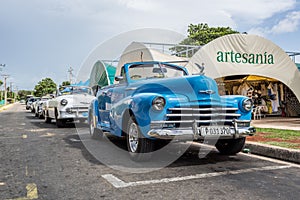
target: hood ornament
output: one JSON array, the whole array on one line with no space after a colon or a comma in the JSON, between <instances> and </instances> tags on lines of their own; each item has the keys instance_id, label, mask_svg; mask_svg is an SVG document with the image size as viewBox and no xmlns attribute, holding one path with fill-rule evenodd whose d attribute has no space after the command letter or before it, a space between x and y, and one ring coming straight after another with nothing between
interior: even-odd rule
<instances>
[{"instance_id":1,"label":"hood ornament","mask_svg":"<svg viewBox=\"0 0 300 200\"><path fill-rule=\"evenodd\" d=\"M204 68L204 63L201 64L201 65L197 63L193 63L199 68L200 72L197 74L202 75L206 74L204 72L205 66Z\"/></svg>"}]
</instances>

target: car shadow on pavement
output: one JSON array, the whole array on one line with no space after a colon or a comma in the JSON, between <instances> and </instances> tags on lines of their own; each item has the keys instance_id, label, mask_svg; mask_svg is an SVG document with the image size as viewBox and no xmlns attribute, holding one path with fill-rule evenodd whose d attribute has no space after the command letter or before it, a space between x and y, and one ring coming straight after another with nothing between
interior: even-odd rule
<instances>
[{"instance_id":1,"label":"car shadow on pavement","mask_svg":"<svg viewBox=\"0 0 300 200\"><path fill-rule=\"evenodd\" d=\"M44 119L40 119L36 117L33 115L27 115L26 117L30 122L30 123L39 128L56 128L59 130L60 129L62 130L66 128L83 128L89 126L86 123L78 122L77 121L73 122L67 122L65 126L66 127L61 128L57 128L55 120L52 120L51 123L46 123L45 124Z\"/></svg>"},{"instance_id":2,"label":"car shadow on pavement","mask_svg":"<svg viewBox=\"0 0 300 200\"><path fill-rule=\"evenodd\" d=\"M83 157L88 161L94 164L98 165L102 165L102 163L98 160L91 154L90 153L85 147L82 142L79 136L77 135L70 135L62 139L70 146L68 147L80 149L82 152Z\"/></svg>"},{"instance_id":3,"label":"car shadow on pavement","mask_svg":"<svg viewBox=\"0 0 300 200\"><path fill-rule=\"evenodd\" d=\"M220 163L230 161L238 162L240 159L235 156L228 156L219 154L218 152L212 148L203 147L198 144L193 145L193 143L189 148L170 164L166 167L175 168L185 166L192 166L212 164ZM81 150L84 158L88 161L94 164L103 165L103 163L97 159L97 156L94 156L93 151L88 150L91 149L86 146L79 135L70 135L62 139L72 148L76 148ZM99 145L103 145L110 142L114 145L112 145L107 148L114 148L116 147L122 150L127 151L127 145L125 139L111 136L106 137L100 141L89 139L87 139L91 142L95 142ZM110 153L110 150L107 150L108 154ZM129 160L129 154L128 156L123 154L128 157ZM151 160L145 162L151 162ZM98 148L94 146L93 148ZM126 167L126 164L123 165Z\"/></svg>"}]
</instances>

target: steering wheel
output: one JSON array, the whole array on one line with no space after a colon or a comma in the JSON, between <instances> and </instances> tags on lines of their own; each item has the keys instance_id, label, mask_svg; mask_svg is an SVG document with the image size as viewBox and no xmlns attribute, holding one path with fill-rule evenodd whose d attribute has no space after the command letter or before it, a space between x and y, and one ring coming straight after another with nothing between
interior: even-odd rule
<instances>
[{"instance_id":1,"label":"steering wheel","mask_svg":"<svg viewBox=\"0 0 300 200\"><path fill-rule=\"evenodd\" d=\"M143 77L140 75L132 75L130 78L134 80L135 79L139 79Z\"/></svg>"}]
</instances>

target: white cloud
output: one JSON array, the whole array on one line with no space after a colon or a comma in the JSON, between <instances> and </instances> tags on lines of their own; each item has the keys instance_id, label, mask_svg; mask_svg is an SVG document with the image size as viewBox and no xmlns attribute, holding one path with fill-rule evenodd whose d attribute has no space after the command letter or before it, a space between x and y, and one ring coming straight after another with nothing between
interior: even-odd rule
<instances>
[{"instance_id":1,"label":"white cloud","mask_svg":"<svg viewBox=\"0 0 300 200\"><path fill-rule=\"evenodd\" d=\"M231 13L234 19L243 23L254 24L258 24L262 22L262 21L271 17L275 15L276 14L289 10L295 7L296 3L296 0L275 0L277 1L271 0L250 0L244 1L234 0L230 0L225 2L221 7Z\"/></svg>"},{"instance_id":2,"label":"white cloud","mask_svg":"<svg viewBox=\"0 0 300 200\"><path fill-rule=\"evenodd\" d=\"M289 13L284 17L284 18L274 25L273 26L257 27L253 28L248 31L249 33L264 36L271 34L280 34L294 32L298 30L299 29L300 21L300 11L294 11Z\"/></svg>"},{"instance_id":3,"label":"white cloud","mask_svg":"<svg viewBox=\"0 0 300 200\"><path fill-rule=\"evenodd\" d=\"M265 37L266 33L267 35L269 31L269 29L258 27L254 28L252 28L247 32L250 34L258 35L264 37Z\"/></svg>"},{"instance_id":4,"label":"white cloud","mask_svg":"<svg viewBox=\"0 0 300 200\"><path fill-rule=\"evenodd\" d=\"M300 11L289 13L283 20L279 21L279 23L272 27L271 32L272 33L278 34L283 33L292 32L296 31L299 27L298 27L300 23Z\"/></svg>"},{"instance_id":5,"label":"white cloud","mask_svg":"<svg viewBox=\"0 0 300 200\"><path fill-rule=\"evenodd\" d=\"M159 7L158 2L156 2L152 0L119 0L118 2L122 5L126 5L124 6L130 9L141 11L154 11Z\"/></svg>"}]
</instances>

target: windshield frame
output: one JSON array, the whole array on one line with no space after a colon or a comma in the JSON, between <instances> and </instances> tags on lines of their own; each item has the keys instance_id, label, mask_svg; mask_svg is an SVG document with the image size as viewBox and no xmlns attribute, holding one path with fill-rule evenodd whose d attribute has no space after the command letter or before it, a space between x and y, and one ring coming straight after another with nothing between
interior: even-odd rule
<instances>
[{"instance_id":1,"label":"windshield frame","mask_svg":"<svg viewBox=\"0 0 300 200\"><path fill-rule=\"evenodd\" d=\"M69 95L80 94L84 94L93 95L93 92L91 87L85 86L64 86L58 89L58 94L57 96ZM81 90L83 92L77 92ZM86 92L83 90L87 90ZM68 90L69 88L69 92ZM64 91L65 90L67 91Z\"/></svg>"},{"instance_id":2,"label":"windshield frame","mask_svg":"<svg viewBox=\"0 0 300 200\"><path fill-rule=\"evenodd\" d=\"M182 77L188 75L187 71L182 67L175 65L163 62L150 62L146 63L133 63L127 67L127 80L130 82L143 81L141 80L154 79L171 78ZM135 72L135 74L133 73L133 69L137 68L135 69L141 68L145 68L139 72ZM145 69L149 70L150 68L150 73L145 74ZM171 73L169 71L170 69Z\"/></svg>"}]
</instances>

